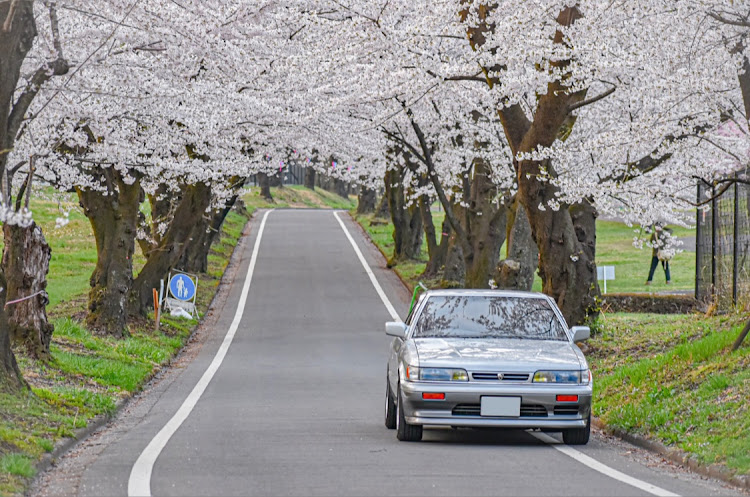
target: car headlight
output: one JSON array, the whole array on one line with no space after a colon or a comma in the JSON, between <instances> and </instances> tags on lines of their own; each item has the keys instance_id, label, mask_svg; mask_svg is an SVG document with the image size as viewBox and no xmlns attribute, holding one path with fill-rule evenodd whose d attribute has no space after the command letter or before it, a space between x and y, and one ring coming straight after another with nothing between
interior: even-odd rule
<instances>
[{"instance_id":1,"label":"car headlight","mask_svg":"<svg viewBox=\"0 0 750 497\"><path fill-rule=\"evenodd\" d=\"M533 382L538 383L551 383L574 384L588 384L590 381L590 370L579 371L537 371L534 375Z\"/></svg>"},{"instance_id":2,"label":"car headlight","mask_svg":"<svg viewBox=\"0 0 750 497\"><path fill-rule=\"evenodd\" d=\"M466 371L467 370L450 368L435 368L407 366L406 369L406 376L411 381L468 381L468 375Z\"/></svg>"}]
</instances>

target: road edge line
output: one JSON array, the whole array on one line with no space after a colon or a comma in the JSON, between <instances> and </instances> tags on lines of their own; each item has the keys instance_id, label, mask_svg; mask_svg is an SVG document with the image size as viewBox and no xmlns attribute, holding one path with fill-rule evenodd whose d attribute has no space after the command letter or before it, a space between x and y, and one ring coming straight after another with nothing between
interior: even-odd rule
<instances>
[{"instance_id":1,"label":"road edge line","mask_svg":"<svg viewBox=\"0 0 750 497\"><path fill-rule=\"evenodd\" d=\"M223 340L212 361L198 382L185 399L178 410L153 438L141 453L132 467L128 482L128 497L151 497L151 478L153 467L158 457L173 435L189 415L202 395L223 361L233 340L242 318L244 311L265 225L268 217L273 210L265 212L259 228L242 291L234 318Z\"/></svg>"},{"instance_id":2,"label":"road edge line","mask_svg":"<svg viewBox=\"0 0 750 497\"><path fill-rule=\"evenodd\" d=\"M401 321L401 318L388 298L363 255L356 242L338 214L338 210L332 213L339 223L365 270L382 301L393 319L397 321Z\"/></svg>"},{"instance_id":3,"label":"road edge line","mask_svg":"<svg viewBox=\"0 0 750 497\"><path fill-rule=\"evenodd\" d=\"M544 433L536 432L530 432L533 436L560 452L582 464L606 476L659 497L680 497L676 494L657 486L623 473L567 445L560 444L558 440Z\"/></svg>"}]
</instances>

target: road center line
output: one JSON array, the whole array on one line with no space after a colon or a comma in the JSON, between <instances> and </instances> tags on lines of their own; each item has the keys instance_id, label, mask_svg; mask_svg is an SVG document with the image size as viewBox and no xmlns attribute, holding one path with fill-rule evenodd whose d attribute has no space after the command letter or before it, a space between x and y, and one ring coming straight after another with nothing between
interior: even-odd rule
<instances>
[{"instance_id":1,"label":"road center line","mask_svg":"<svg viewBox=\"0 0 750 497\"><path fill-rule=\"evenodd\" d=\"M264 215L256 239L248 269L235 315L224 339L211 363L198 382L174 415L152 440L139 456L131 471L128 483L128 497L134 497L138 496L151 497L151 492L150 484L153 467L158 457L172 436L187 418L195 406L222 363L232 342L243 316L244 311L266 221L272 210L268 210Z\"/></svg>"},{"instance_id":2,"label":"road center line","mask_svg":"<svg viewBox=\"0 0 750 497\"><path fill-rule=\"evenodd\" d=\"M659 497L678 497L678 495L646 482L627 475L596 460L566 445L561 444L554 438L546 434L537 432L530 432L533 436L550 445L555 449L596 471L614 479ZM400 320L398 314L378 282L374 274L356 243L343 222L338 215L338 211L333 213L349 240L378 294L394 320Z\"/></svg>"},{"instance_id":3,"label":"road center line","mask_svg":"<svg viewBox=\"0 0 750 497\"><path fill-rule=\"evenodd\" d=\"M334 215L338 221L351 244L354 250L382 301L394 321L401 321L401 319L380 285L358 246L336 211L334 211Z\"/></svg>"}]
</instances>

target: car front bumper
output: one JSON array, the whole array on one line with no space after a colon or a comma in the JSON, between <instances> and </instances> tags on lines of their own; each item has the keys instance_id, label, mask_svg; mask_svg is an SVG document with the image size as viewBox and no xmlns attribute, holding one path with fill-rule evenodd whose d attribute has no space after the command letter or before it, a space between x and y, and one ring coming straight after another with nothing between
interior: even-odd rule
<instances>
[{"instance_id":1,"label":"car front bumper","mask_svg":"<svg viewBox=\"0 0 750 497\"><path fill-rule=\"evenodd\" d=\"M591 410L592 385L557 385L526 383L522 384L494 384L474 382L450 383L428 382L401 382L402 406L406 423L418 425L442 425L466 427L486 427L524 429L535 428L557 430L586 427ZM516 417L482 416L480 412L481 400L483 396L520 397L521 415ZM421 397L423 393L445 393L445 400L425 400ZM557 402L557 395L578 395L577 402Z\"/></svg>"}]
</instances>

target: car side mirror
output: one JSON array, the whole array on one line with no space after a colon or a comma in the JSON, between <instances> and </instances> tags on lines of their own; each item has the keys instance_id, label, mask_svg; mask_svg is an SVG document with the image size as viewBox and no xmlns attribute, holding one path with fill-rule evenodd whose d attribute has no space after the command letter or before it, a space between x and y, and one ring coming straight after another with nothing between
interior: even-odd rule
<instances>
[{"instance_id":1,"label":"car side mirror","mask_svg":"<svg viewBox=\"0 0 750 497\"><path fill-rule=\"evenodd\" d=\"M573 339L574 343L581 342L589 339L591 335L589 326L572 326L571 330L573 334Z\"/></svg>"},{"instance_id":2,"label":"car side mirror","mask_svg":"<svg viewBox=\"0 0 750 497\"><path fill-rule=\"evenodd\" d=\"M405 339L408 327L404 322L398 321L392 322L386 322L385 327L385 331L386 335L392 336L398 338Z\"/></svg>"}]
</instances>

